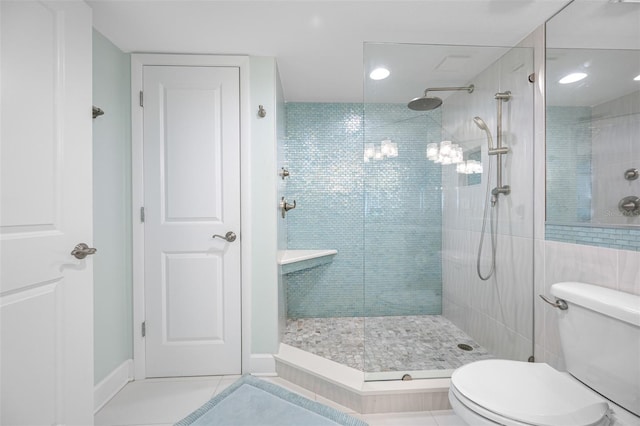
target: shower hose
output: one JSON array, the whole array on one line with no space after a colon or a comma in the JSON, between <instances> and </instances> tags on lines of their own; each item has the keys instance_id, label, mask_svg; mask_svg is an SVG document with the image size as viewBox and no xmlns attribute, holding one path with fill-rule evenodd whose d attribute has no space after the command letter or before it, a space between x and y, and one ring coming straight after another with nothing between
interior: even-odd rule
<instances>
[{"instance_id":1,"label":"shower hose","mask_svg":"<svg viewBox=\"0 0 640 426\"><path fill-rule=\"evenodd\" d=\"M498 216L498 194L492 195L490 200L491 171L492 167L491 157L489 155L488 162L487 181L481 233L478 249L476 268L479 278L484 281L488 280L494 273L496 268L496 256ZM481 268L481 258L485 233L486 233L487 214L490 207L490 215L491 246L491 267L487 275L483 275Z\"/></svg>"}]
</instances>

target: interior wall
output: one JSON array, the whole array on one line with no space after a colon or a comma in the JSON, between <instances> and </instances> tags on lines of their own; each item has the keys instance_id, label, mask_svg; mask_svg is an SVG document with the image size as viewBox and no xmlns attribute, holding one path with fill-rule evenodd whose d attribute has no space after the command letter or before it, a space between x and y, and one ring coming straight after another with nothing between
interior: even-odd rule
<instances>
[{"instance_id":1,"label":"interior wall","mask_svg":"<svg viewBox=\"0 0 640 426\"><path fill-rule=\"evenodd\" d=\"M283 89L279 75L278 70L276 65L276 153L276 161L278 173L282 173L282 169L289 170L286 141L287 128L286 127L286 107ZM286 299L287 275L278 270L278 341L282 341L283 336L286 328L286 319L287 308ZM288 232L287 221L281 217L280 211L278 211L277 218L277 249L280 253L286 250L288 246L287 236ZM287 185L289 178L284 176L279 175L277 179L277 200L282 200L286 195Z\"/></svg>"},{"instance_id":2,"label":"interior wall","mask_svg":"<svg viewBox=\"0 0 640 426\"><path fill-rule=\"evenodd\" d=\"M331 263L293 273L287 274L287 317L309 317L353 316L362 314L363 296L363 239L362 134L362 105L342 103L287 103L286 108L288 165L291 175L288 179L286 195L289 202L296 201L298 207L288 212L285 219L288 230L288 249L336 249L338 253ZM349 129L346 123L355 123Z\"/></svg>"},{"instance_id":3,"label":"interior wall","mask_svg":"<svg viewBox=\"0 0 640 426\"><path fill-rule=\"evenodd\" d=\"M441 257L442 233L442 189L440 165L426 159L426 146L430 143L440 142L443 138L441 126L441 109L424 112L417 112L409 109L406 104L383 104L365 103L364 108L364 146L379 146L382 140L388 139L397 144L398 156L379 160L372 159L364 163L364 279L365 315L371 316L438 315L442 313L442 280Z\"/></svg>"},{"instance_id":4,"label":"interior wall","mask_svg":"<svg viewBox=\"0 0 640 426\"><path fill-rule=\"evenodd\" d=\"M287 154L291 176L288 181L287 193L290 203L294 198L298 204L287 216L288 249L336 249L338 253L331 263L287 275L287 315L292 318L439 314L441 310L440 236L441 228L440 189L440 167L425 158L426 142L440 139L440 111L417 114L407 108L406 104L365 104L317 103L287 103ZM390 139L398 145L398 156L363 163L364 145L370 143L379 146L383 139Z\"/></svg>"},{"instance_id":5,"label":"interior wall","mask_svg":"<svg viewBox=\"0 0 640 426\"><path fill-rule=\"evenodd\" d=\"M250 242L252 256L251 315L251 354L270 354L278 352L279 334L277 251L278 238L277 223L278 204L276 188L278 184L277 145L277 117L280 113L277 108L277 69L274 57L250 57L251 135L251 165L243 164L242 167L250 167L251 181L251 206L242 206L251 209L251 225L252 238ZM262 104L266 111L266 117L258 116L258 106ZM243 244L250 243L243 239Z\"/></svg>"},{"instance_id":6,"label":"interior wall","mask_svg":"<svg viewBox=\"0 0 640 426\"><path fill-rule=\"evenodd\" d=\"M564 223L587 222L591 221L591 206L592 192L591 179L592 159L591 128L591 107L548 106L546 110L546 126L553 141L549 140L546 151L546 173L549 184L546 190L546 198L553 209L547 210L547 220L553 223Z\"/></svg>"},{"instance_id":7,"label":"interior wall","mask_svg":"<svg viewBox=\"0 0 640 426\"><path fill-rule=\"evenodd\" d=\"M533 350L533 314L532 310L533 274L533 225L534 221L533 186L533 86L527 78L534 71L533 50L527 47L518 47L511 50L468 83L476 85L473 94L459 93L446 99L442 109L444 130L463 145L481 146L484 171L479 185L459 185L459 178L454 166L443 166L443 314L497 357L527 361ZM497 207L498 221L496 272L488 281L481 281L476 272L476 258L480 241L486 193L487 178L491 179L491 188L496 186L496 159L492 158L493 168L489 176L486 134L473 123L473 117L479 116L486 122L492 134L495 146L497 122L495 93L509 90L512 94L511 100L503 103L503 144L511 149L503 159L503 183L512 186L509 196L500 196ZM481 268L485 275L490 270L491 238L488 216L484 240Z\"/></svg>"},{"instance_id":8,"label":"interior wall","mask_svg":"<svg viewBox=\"0 0 640 426\"><path fill-rule=\"evenodd\" d=\"M98 383L124 362L132 357L132 289L131 240L131 125L130 102L130 56L124 53L98 32L93 30L93 104L106 112L93 121L93 182L94 242L99 251L93 259L94 267L94 383Z\"/></svg>"}]
</instances>

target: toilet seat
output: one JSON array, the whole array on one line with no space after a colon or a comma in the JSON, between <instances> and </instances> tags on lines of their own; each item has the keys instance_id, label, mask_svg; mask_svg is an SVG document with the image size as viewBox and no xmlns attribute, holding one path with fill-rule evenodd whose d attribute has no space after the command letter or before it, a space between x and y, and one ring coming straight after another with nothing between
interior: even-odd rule
<instances>
[{"instance_id":1,"label":"toilet seat","mask_svg":"<svg viewBox=\"0 0 640 426\"><path fill-rule=\"evenodd\" d=\"M543 363L532 363L504 360L485 360L472 363L459 368L452 374L450 395L466 408L483 417L500 424L552 426L608 424L609 406L604 398L597 397L583 385Z\"/></svg>"}]
</instances>

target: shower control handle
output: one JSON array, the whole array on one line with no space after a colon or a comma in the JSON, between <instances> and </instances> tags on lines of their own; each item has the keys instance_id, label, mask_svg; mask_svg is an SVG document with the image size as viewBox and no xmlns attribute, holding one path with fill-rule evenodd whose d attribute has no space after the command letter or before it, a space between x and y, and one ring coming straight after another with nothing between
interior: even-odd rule
<instances>
[{"instance_id":1,"label":"shower control handle","mask_svg":"<svg viewBox=\"0 0 640 426\"><path fill-rule=\"evenodd\" d=\"M625 197L619 202L618 207L621 213L625 216L635 216L640 215L640 197L630 196Z\"/></svg>"},{"instance_id":2,"label":"shower control handle","mask_svg":"<svg viewBox=\"0 0 640 426\"><path fill-rule=\"evenodd\" d=\"M294 199L293 204L289 203L285 200L285 196L281 198L280 206L282 218L286 218L286 212L287 212L292 209L296 208L296 202Z\"/></svg>"}]
</instances>

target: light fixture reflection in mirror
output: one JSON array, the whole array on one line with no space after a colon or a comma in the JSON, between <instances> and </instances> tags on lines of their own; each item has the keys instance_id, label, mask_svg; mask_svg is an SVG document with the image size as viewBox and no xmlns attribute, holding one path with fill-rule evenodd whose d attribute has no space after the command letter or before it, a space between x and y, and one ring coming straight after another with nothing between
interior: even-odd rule
<instances>
[{"instance_id":1,"label":"light fixture reflection in mirror","mask_svg":"<svg viewBox=\"0 0 640 426\"><path fill-rule=\"evenodd\" d=\"M560 84L569 84L577 82L582 80L586 78L587 74L585 73L580 72L576 73L572 73L567 75L561 79L559 81Z\"/></svg>"}]
</instances>

